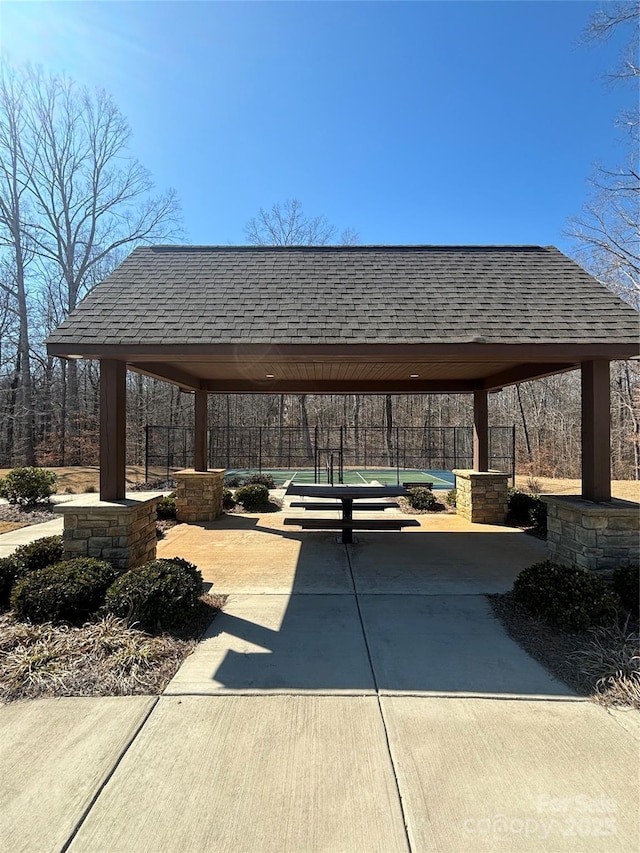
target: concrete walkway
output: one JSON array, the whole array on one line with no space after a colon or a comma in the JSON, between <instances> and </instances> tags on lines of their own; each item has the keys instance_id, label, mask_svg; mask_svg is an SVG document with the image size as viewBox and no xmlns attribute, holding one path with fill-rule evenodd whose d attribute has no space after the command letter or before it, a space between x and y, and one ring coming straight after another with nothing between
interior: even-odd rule
<instances>
[{"instance_id":1,"label":"concrete walkway","mask_svg":"<svg viewBox=\"0 0 640 853\"><path fill-rule=\"evenodd\" d=\"M637 851L637 770L640 714L608 711L575 696L514 644L495 620L483 592L508 589L520 569L544 555L544 544L507 528L475 527L454 516L424 519L416 532L362 535L359 545L342 547L330 533L290 531L279 515L230 517L203 527L179 525L159 544L160 555L193 558L216 591L230 593L229 603L161 697L46 700L0 707L0 835L7 850L124 853L203 851L306 853L472 851Z\"/></svg>"}]
</instances>

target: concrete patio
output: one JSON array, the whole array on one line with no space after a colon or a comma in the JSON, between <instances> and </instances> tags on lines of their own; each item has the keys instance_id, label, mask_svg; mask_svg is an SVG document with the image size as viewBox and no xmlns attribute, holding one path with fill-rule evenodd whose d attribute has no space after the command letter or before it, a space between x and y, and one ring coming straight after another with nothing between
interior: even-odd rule
<instances>
[{"instance_id":1,"label":"concrete patio","mask_svg":"<svg viewBox=\"0 0 640 853\"><path fill-rule=\"evenodd\" d=\"M230 595L228 603L161 697L81 698L21 703L0 708L0 835L8 850L117 853L233 851L346 853L412 851L635 851L638 845L637 796L638 716L635 712L611 712L577 697L512 642L495 619L484 593L508 590L520 569L545 556L544 543L511 528L473 525L453 515L423 516L416 532L362 534L356 546L337 545L334 534L283 529L282 514L230 516L202 525L177 525L159 544L160 556L180 555L196 562L214 591Z\"/></svg>"}]
</instances>

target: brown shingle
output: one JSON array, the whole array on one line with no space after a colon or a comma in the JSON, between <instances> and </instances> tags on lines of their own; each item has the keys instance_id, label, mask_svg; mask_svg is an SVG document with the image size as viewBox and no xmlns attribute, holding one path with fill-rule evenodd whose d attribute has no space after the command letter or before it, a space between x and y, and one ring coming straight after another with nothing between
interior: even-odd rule
<instances>
[{"instance_id":1,"label":"brown shingle","mask_svg":"<svg viewBox=\"0 0 640 853\"><path fill-rule=\"evenodd\" d=\"M278 344L338 343L345 338L350 343L426 343L461 343L479 339L489 343L637 343L639 315L554 247L447 247L431 246L313 247L287 248L158 246L137 248L104 282L97 286L47 340L53 344L160 344L252 342Z\"/></svg>"}]
</instances>

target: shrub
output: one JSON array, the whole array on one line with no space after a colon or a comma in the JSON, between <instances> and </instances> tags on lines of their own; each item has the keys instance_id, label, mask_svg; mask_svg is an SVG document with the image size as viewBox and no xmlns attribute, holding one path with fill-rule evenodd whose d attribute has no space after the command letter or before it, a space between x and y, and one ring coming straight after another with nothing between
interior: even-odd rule
<instances>
[{"instance_id":1,"label":"shrub","mask_svg":"<svg viewBox=\"0 0 640 853\"><path fill-rule=\"evenodd\" d=\"M154 631L180 626L191 616L202 592L202 575L194 565L180 558L153 560L140 567L130 570L117 579L107 590L104 610L108 612L137 623L145 630Z\"/></svg>"},{"instance_id":2,"label":"shrub","mask_svg":"<svg viewBox=\"0 0 640 853\"><path fill-rule=\"evenodd\" d=\"M17 548L9 559L13 560L16 565L16 575L19 577L61 561L63 556L63 549L62 536L56 536L44 537Z\"/></svg>"},{"instance_id":3,"label":"shrub","mask_svg":"<svg viewBox=\"0 0 640 853\"><path fill-rule=\"evenodd\" d=\"M456 507L457 503L457 489L454 488L448 491L445 499L448 506L452 507Z\"/></svg>"},{"instance_id":4,"label":"shrub","mask_svg":"<svg viewBox=\"0 0 640 853\"><path fill-rule=\"evenodd\" d=\"M602 579L579 568L556 564L551 561L544 561L533 565L521 571L514 584L513 591L514 599L533 615L551 625L570 631L584 631L593 626L609 625L616 621L620 604L617 594L611 591Z\"/></svg>"},{"instance_id":5,"label":"shrub","mask_svg":"<svg viewBox=\"0 0 640 853\"><path fill-rule=\"evenodd\" d=\"M423 487L415 487L408 490L406 497L407 501L412 508L420 510L434 510L438 501L430 489Z\"/></svg>"},{"instance_id":6,"label":"shrub","mask_svg":"<svg viewBox=\"0 0 640 853\"><path fill-rule=\"evenodd\" d=\"M224 481L225 485L231 488L237 488L246 484L246 478L237 474L225 476Z\"/></svg>"},{"instance_id":7,"label":"shrub","mask_svg":"<svg viewBox=\"0 0 640 853\"><path fill-rule=\"evenodd\" d=\"M28 508L32 507L42 502L48 502L51 495L55 493L56 474L45 469L33 467L14 468L4 478L0 479L0 497L7 499L10 504Z\"/></svg>"},{"instance_id":8,"label":"shrub","mask_svg":"<svg viewBox=\"0 0 640 853\"><path fill-rule=\"evenodd\" d=\"M236 505L236 501L230 489L224 488L222 496L222 503L223 509L228 510L233 509Z\"/></svg>"},{"instance_id":9,"label":"shrub","mask_svg":"<svg viewBox=\"0 0 640 853\"><path fill-rule=\"evenodd\" d=\"M623 609L637 616L640 608L640 570L638 566L616 567L613 573L613 588L621 600Z\"/></svg>"},{"instance_id":10,"label":"shrub","mask_svg":"<svg viewBox=\"0 0 640 853\"><path fill-rule=\"evenodd\" d=\"M529 513L531 522L536 531L546 537L547 531L547 504L538 497L535 497Z\"/></svg>"},{"instance_id":11,"label":"shrub","mask_svg":"<svg viewBox=\"0 0 640 853\"><path fill-rule=\"evenodd\" d=\"M250 476L247 481L247 484L253 484L264 485L267 489L271 489L275 488L275 483L272 475L264 473L257 473Z\"/></svg>"},{"instance_id":12,"label":"shrub","mask_svg":"<svg viewBox=\"0 0 640 853\"><path fill-rule=\"evenodd\" d=\"M255 511L264 508L268 505L269 497L269 492L267 487L261 484L251 484L238 489L235 494L235 501L243 506L246 511Z\"/></svg>"},{"instance_id":13,"label":"shrub","mask_svg":"<svg viewBox=\"0 0 640 853\"><path fill-rule=\"evenodd\" d=\"M92 558L82 557L57 563L37 570L16 581L11 594L11 605L19 616L37 622L68 622L74 624L80 624L85 621L99 609L104 600L105 594L119 573L110 563Z\"/></svg>"},{"instance_id":14,"label":"shrub","mask_svg":"<svg viewBox=\"0 0 640 853\"><path fill-rule=\"evenodd\" d=\"M174 492L167 496L163 496L158 503L157 508L157 517L159 520L170 519L175 519L177 514L177 508L175 498L175 492Z\"/></svg>"},{"instance_id":15,"label":"shrub","mask_svg":"<svg viewBox=\"0 0 640 853\"><path fill-rule=\"evenodd\" d=\"M540 498L538 494L523 492L514 488L510 488L508 494L508 504L507 521L524 526L533 526L541 533L546 534L547 528L547 506Z\"/></svg>"},{"instance_id":16,"label":"shrub","mask_svg":"<svg viewBox=\"0 0 640 853\"><path fill-rule=\"evenodd\" d=\"M16 580L30 573L60 561L63 555L62 536L53 536L51 537L44 537L31 543L19 547L8 557L0 558L0 607L5 607L9 605L11 591Z\"/></svg>"},{"instance_id":17,"label":"shrub","mask_svg":"<svg viewBox=\"0 0 640 853\"><path fill-rule=\"evenodd\" d=\"M10 594L16 577L16 567L14 562L11 557L4 557L0 559L0 607L5 608L9 603Z\"/></svg>"},{"instance_id":18,"label":"shrub","mask_svg":"<svg viewBox=\"0 0 640 853\"><path fill-rule=\"evenodd\" d=\"M527 526L531 524L530 512L534 502L534 496L528 493L515 488L508 488L508 503L507 520L519 524Z\"/></svg>"}]
</instances>

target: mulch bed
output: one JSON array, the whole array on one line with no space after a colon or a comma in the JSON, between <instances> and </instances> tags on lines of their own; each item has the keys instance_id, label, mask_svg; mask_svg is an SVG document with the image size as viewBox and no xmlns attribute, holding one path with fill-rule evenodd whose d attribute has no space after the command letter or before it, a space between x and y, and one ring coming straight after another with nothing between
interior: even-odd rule
<instances>
[{"instance_id":1,"label":"mulch bed","mask_svg":"<svg viewBox=\"0 0 640 853\"><path fill-rule=\"evenodd\" d=\"M278 512L282 510L283 504L283 500L271 496L267 505L258 509L248 511L238 504L232 509L226 509L225 512L231 514L238 514L242 515L246 514L267 513Z\"/></svg>"},{"instance_id":2,"label":"mulch bed","mask_svg":"<svg viewBox=\"0 0 640 853\"><path fill-rule=\"evenodd\" d=\"M514 600L512 593L492 594L487 596L495 613L509 636L553 675L575 690L580 696L591 696L594 686L580 676L568 656L584 646L585 639L584 635L565 632L547 625L531 616Z\"/></svg>"},{"instance_id":3,"label":"mulch bed","mask_svg":"<svg viewBox=\"0 0 640 853\"><path fill-rule=\"evenodd\" d=\"M53 508L53 504L44 504L34 509L26 510L14 505L8 505L4 504L0 506L0 521L15 522L25 526L38 524L50 521L58 517L54 513Z\"/></svg>"},{"instance_id":4,"label":"mulch bed","mask_svg":"<svg viewBox=\"0 0 640 853\"><path fill-rule=\"evenodd\" d=\"M400 505L400 509L403 513L411 515L423 515L432 514L436 515L441 514L456 514L456 509L440 502L437 503L434 509L417 509L411 506L407 499L401 496L398 500Z\"/></svg>"},{"instance_id":5,"label":"mulch bed","mask_svg":"<svg viewBox=\"0 0 640 853\"><path fill-rule=\"evenodd\" d=\"M606 667L598 665L581 669L575 662L592 644L594 639L593 633L573 633L550 626L529 615L526 610L515 601L512 593L492 594L487 596L495 614L510 637L554 676L570 687L580 696L588 697L606 706L613 705L640 708L640 695L636 665L633 685L627 690L617 682L598 685L598 679L605 674ZM637 619L633 624L629 624L622 633L638 637ZM619 637L611 643L619 660L621 642Z\"/></svg>"},{"instance_id":6,"label":"mulch bed","mask_svg":"<svg viewBox=\"0 0 640 853\"><path fill-rule=\"evenodd\" d=\"M38 625L16 620L12 612L0 614L0 703L45 697L80 696L160 695L182 663L194 650L200 638L226 601L225 597L205 594L201 598L191 620L181 629L155 636L130 626L123 620L110 617L78 627L48 624Z\"/></svg>"}]
</instances>

